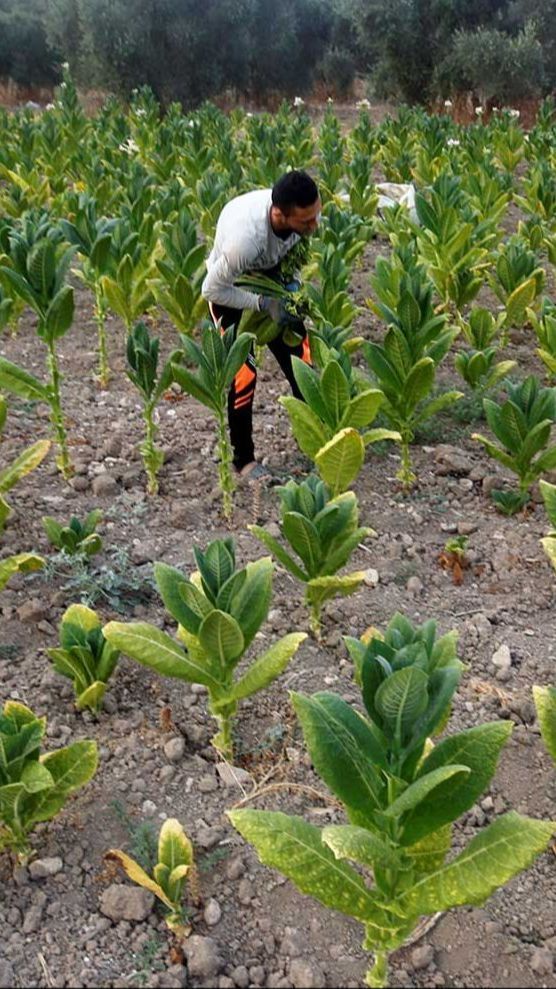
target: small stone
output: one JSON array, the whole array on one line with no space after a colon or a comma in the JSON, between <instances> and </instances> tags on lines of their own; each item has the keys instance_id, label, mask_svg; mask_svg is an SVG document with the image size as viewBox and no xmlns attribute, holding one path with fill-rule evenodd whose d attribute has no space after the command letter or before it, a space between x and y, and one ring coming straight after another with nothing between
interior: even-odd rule
<instances>
[{"instance_id":1,"label":"small stone","mask_svg":"<svg viewBox=\"0 0 556 989\"><path fill-rule=\"evenodd\" d=\"M210 898L204 910L204 920L209 927L215 926L220 921L222 914L221 908L217 900L213 898Z\"/></svg>"},{"instance_id":2,"label":"small stone","mask_svg":"<svg viewBox=\"0 0 556 989\"><path fill-rule=\"evenodd\" d=\"M503 670L509 670L512 664L511 652L507 645L503 644L495 652L492 657L492 663L500 669Z\"/></svg>"},{"instance_id":3,"label":"small stone","mask_svg":"<svg viewBox=\"0 0 556 989\"><path fill-rule=\"evenodd\" d=\"M57 857L52 857L34 860L29 866L29 874L33 880L43 879L58 874L63 868L63 862L61 858Z\"/></svg>"},{"instance_id":4,"label":"small stone","mask_svg":"<svg viewBox=\"0 0 556 989\"><path fill-rule=\"evenodd\" d=\"M154 896L150 891L140 887L134 887L121 884L111 884L102 894L100 902L100 912L116 923L123 921L130 921L141 922L147 918L154 904Z\"/></svg>"},{"instance_id":5,"label":"small stone","mask_svg":"<svg viewBox=\"0 0 556 989\"><path fill-rule=\"evenodd\" d=\"M237 896L239 901L242 905L248 905L251 901L253 897L253 887L251 882L247 878L243 878L239 883Z\"/></svg>"},{"instance_id":6,"label":"small stone","mask_svg":"<svg viewBox=\"0 0 556 989\"><path fill-rule=\"evenodd\" d=\"M205 793L212 792L216 790L218 786L216 778L212 775L203 775L199 780L197 785L200 792Z\"/></svg>"},{"instance_id":7,"label":"small stone","mask_svg":"<svg viewBox=\"0 0 556 989\"><path fill-rule=\"evenodd\" d=\"M478 527L476 523L461 521L457 521L457 533L461 535L470 535L476 531Z\"/></svg>"},{"instance_id":8,"label":"small stone","mask_svg":"<svg viewBox=\"0 0 556 989\"><path fill-rule=\"evenodd\" d=\"M223 762L217 764L216 769L218 774L225 786L241 786L252 784L253 779L250 773L239 767L233 766L227 763Z\"/></svg>"},{"instance_id":9,"label":"small stone","mask_svg":"<svg viewBox=\"0 0 556 989\"><path fill-rule=\"evenodd\" d=\"M245 864L243 860L240 856L235 856L227 862L226 869L226 877L230 880L237 880L245 873Z\"/></svg>"},{"instance_id":10,"label":"small stone","mask_svg":"<svg viewBox=\"0 0 556 989\"><path fill-rule=\"evenodd\" d=\"M289 977L292 984L296 989L323 989L326 985L326 980L323 971L316 963L307 961L300 958L296 958L291 961L289 969Z\"/></svg>"},{"instance_id":11,"label":"small stone","mask_svg":"<svg viewBox=\"0 0 556 989\"><path fill-rule=\"evenodd\" d=\"M430 945L422 945L414 949L411 954L411 962L413 969L417 971L428 967L434 960L434 948Z\"/></svg>"},{"instance_id":12,"label":"small stone","mask_svg":"<svg viewBox=\"0 0 556 989\"><path fill-rule=\"evenodd\" d=\"M143 802L142 807L142 812L148 817L152 817L156 814L157 806L152 800L148 799Z\"/></svg>"},{"instance_id":13,"label":"small stone","mask_svg":"<svg viewBox=\"0 0 556 989\"><path fill-rule=\"evenodd\" d=\"M94 495L98 497L109 497L115 495L118 491L118 485L116 479L108 472L102 472L95 477L92 482L92 490Z\"/></svg>"},{"instance_id":14,"label":"small stone","mask_svg":"<svg viewBox=\"0 0 556 989\"><path fill-rule=\"evenodd\" d=\"M435 455L435 460L438 465L437 473L442 476L449 474L460 475L466 475L470 473L473 468L473 464L461 449L446 444L441 444L436 448Z\"/></svg>"},{"instance_id":15,"label":"small stone","mask_svg":"<svg viewBox=\"0 0 556 989\"><path fill-rule=\"evenodd\" d=\"M372 587L376 587L378 584L380 579L379 574L377 570L373 568L370 568L365 571L365 575L363 579L363 583L368 586Z\"/></svg>"},{"instance_id":16,"label":"small stone","mask_svg":"<svg viewBox=\"0 0 556 989\"><path fill-rule=\"evenodd\" d=\"M497 475L486 475L482 481L482 490L484 494L489 497L492 491L500 486L500 477Z\"/></svg>"},{"instance_id":17,"label":"small stone","mask_svg":"<svg viewBox=\"0 0 556 989\"><path fill-rule=\"evenodd\" d=\"M2 959L0 962L0 986L4 989L11 989L16 985L14 969L9 961Z\"/></svg>"},{"instance_id":18,"label":"small stone","mask_svg":"<svg viewBox=\"0 0 556 989\"><path fill-rule=\"evenodd\" d=\"M77 476L73 479L72 484L73 489L78 492L84 492L88 490L90 486L90 482L88 477L81 475L82 476Z\"/></svg>"},{"instance_id":19,"label":"small stone","mask_svg":"<svg viewBox=\"0 0 556 989\"><path fill-rule=\"evenodd\" d=\"M192 527L197 523L202 512L202 505L196 498L191 500L174 502L170 510L170 523L173 528L184 529L188 529Z\"/></svg>"},{"instance_id":20,"label":"small stone","mask_svg":"<svg viewBox=\"0 0 556 989\"><path fill-rule=\"evenodd\" d=\"M168 739L164 746L164 753L169 762L174 763L180 762L183 757L185 750L185 740L182 735Z\"/></svg>"},{"instance_id":21,"label":"small stone","mask_svg":"<svg viewBox=\"0 0 556 989\"><path fill-rule=\"evenodd\" d=\"M292 958L300 957L303 953L304 947L300 934L292 928L287 928L285 936L282 939L280 943L280 954Z\"/></svg>"},{"instance_id":22,"label":"small stone","mask_svg":"<svg viewBox=\"0 0 556 989\"><path fill-rule=\"evenodd\" d=\"M541 976L551 975L553 973L554 963L554 958L553 954L549 949L542 947L537 947L533 952L530 964L532 971Z\"/></svg>"},{"instance_id":23,"label":"small stone","mask_svg":"<svg viewBox=\"0 0 556 989\"><path fill-rule=\"evenodd\" d=\"M171 781L174 777L176 772L176 767L172 765L168 765L161 768L159 775L159 778L162 783L167 783Z\"/></svg>"},{"instance_id":24,"label":"small stone","mask_svg":"<svg viewBox=\"0 0 556 989\"><path fill-rule=\"evenodd\" d=\"M424 586L421 580L416 576L411 576L408 580L406 586L407 591L412 595L416 596L422 593Z\"/></svg>"},{"instance_id":25,"label":"small stone","mask_svg":"<svg viewBox=\"0 0 556 989\"><path fill-rule=\"evenodd\" d=\"M23 933L26 934L35 933L42 926L42 918L44 910L44 902L33 906L26 912L23 923Z\"/></svg>"},{"instance_id":26,"label":"small stone","mask_svg":"<svg viewBox=\"0 0 556 989\"><path fill-rule=\"evenodd\" d=\"M236 986L240 989L247 989L249 982L249 974L245 965L240 965L231 970L230 974Z\"/></svg>"},{"instance_id":27,"label":"small stone","mask_svg":"<svg viewBox=\"0 0 556 989\"><path fill-rule=\"evenodd\" d=\"M31 599L23 603L17 610L17 614L20 621L24 623L35 624L47 617L47 612L44 601L37 599Z\"/></svg>"},{"instance_id":28,"label":"small stone","mask_svg":"<svg viewBox=\"0 0 556 989\"><path fill-rule=\"evenodd\" d=\"M184 942L184 950L188 963L188 973L189 979L194 978L205 980L217 975L223 965L223 961L218 950L218 944L213 938L193 935Z\"/></svg>"},{"instance_id":29,"label":"small stone","mask_svg":"<svg viewBox=\"0 0 556 989\"><path fill-rule=\"evenodd\" d=\"M119 458L122 451L122 437L116 433L107 439L102 448L102 456L107 457Z\"/></svg>"}]
</instances>

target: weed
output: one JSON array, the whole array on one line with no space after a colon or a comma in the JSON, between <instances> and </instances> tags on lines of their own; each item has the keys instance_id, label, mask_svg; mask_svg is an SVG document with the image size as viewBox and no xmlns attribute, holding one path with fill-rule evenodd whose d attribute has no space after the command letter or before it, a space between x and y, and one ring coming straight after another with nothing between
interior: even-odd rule
<instances>
[{"instance_id":1,"label":"weed","mask_svg":"<svg viewBox=\"0 0 556 989\"><path fill-rule=\"evenodd\" d=\"M163 942L156 934L152 934L136 956L137 968L134 974L137 980L138 986L145 986L153 971L159 971L163 970L165 966L161 960L157 960L157 956L163 946Z\"/></svg>"},{"instance_id":2,"label":"weed","mask_svg":"<svg viewBox=\"0 0 556 989\"><path fill-rule=\"evenodd\" d=\"M227 858L230 854L232 850L230 846L221 846L208 853L199 860L198 865L198 870L203 873L208 872L219 862Z\"/></svg>"},{"instance_id":3,"label":"weed","mask_svg":"<svg viewBox=\"0 0 556 989\"><path fill-rule=\"evenodd\" d=\"M92 567L84 555L69 556L64 551L47 558L46 566L41 573L42 579L50 583L54 578L67 577L61 589L71 592L74 599L77 595L81 603L93 608L99 601L120 614L124 614L132 609L134 605L148 603L151 599L154 588L151 564L137 566L131 562L127 550L115 547L108 555L110 563Z\"/></svg>"},{"instance_id":4,"label":"weed","mask_svg":"<svg viewBox=\"0 0 556 989\"><path fill-rule=\"evenodd\" d=\"M129 853L141 866L146 871L150 872L157 860L157 835L153 824L149 821L134 822L124 805L117 798L110 802L116 816L127 831L129 836Z\"/></svg>"}]
</instances>

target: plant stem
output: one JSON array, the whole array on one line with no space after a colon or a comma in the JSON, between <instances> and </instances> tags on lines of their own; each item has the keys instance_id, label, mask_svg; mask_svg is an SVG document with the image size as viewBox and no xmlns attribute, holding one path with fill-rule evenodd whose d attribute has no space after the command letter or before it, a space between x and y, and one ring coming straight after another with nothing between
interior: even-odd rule
<instances>
[{"instance_id":1,"label":"plant stem","mask_svg":"<svg viewBox=\"0 0 556 989\"><path fill-rule=\"evenodd\" d=\"M99 358L98 371L98 380L101 388L106 389L109 381L110 373L108 360L106 330L105 325L106 309L101 287L99 282L95 282L95 300L94 319L97 325L98 335L98 354Z\"/></svg>"},{"instance_id":2,"label":"plant stem","mask_svg":"<svg viewBox=\"0 0 556 989\"><path fill-rule=\"evenodd\" d=\"M397 475L398 478L402 483L404 490L407 491L411 488L417 477L412 470L409 448L409 438L407 434L402 431L401 452L401 468Z\"/></svg>"},{"instance_id":3,"label":"plant stem","mask_svg":"<svg viewBox=\"0 0 556 989\"><path fill-rule=\"evenodd\" d=\"M51 409L50 420L53 426L60 453L56 460L58 466L65 480L69 480L73 472L73 467L70 459L67 441L67 437L61 405L60 388L61 377L58 366L54 343L51 340L48 344L48 353L47 364L50 375L51 391L50 405Z\"/></svg>"},{"instance_id":4,"label":"plant stem","mask_svg":"<svg viewBox=\"0 0 556 989\"><path fill-rule=\"evenodd\" d=\"M232 724L232 717L229 715L215 715L219 726L219 730L216 736L212 740L214 747L220 752L224 759L233 762Z\"/></svg>"},{"instance_id":5,"label":"plant stem","mask_svg":"<svg viewBox=\"0 0 556 989\"><path fill-rule=\"evenodd\" d=\"M143 449L143 460L148 479L147 488L148 495L156 495L158 491L158 486L156 466L156 455L155 444L156 428L153 417L154 407L150 402L145 404L143 413L146 429L146 434Z\"/></svg>"},{"instance_id":6,"label":"plant stem","mask_svg":"<svg viewBox=\"0 0 556 989\"><path fill-rule=\"evenodd\" d=\"M388 953L384 951L379 951L375 953L375 959L372 968L367 972L365 980L367 985L373 989L382 989L387 986L388 968Z\"/></svg>"},{"instance_id":7,"label":"plant stem","mask_svg":"<svg viewBox=\"0 0 556 989\"><path fill-rule=\"evenodd\" d=\"M316 601L307 602L310 610L310 629L312 633L317 640L320 640L321 636L321 607L320 603Z\"/></svg>"},{"instance_id":8,"label":"plant stem","mask_svg":"<svg viewBox=\"0 0 556 989\"><path fill-rule=\"evenodd\" d=\"M234 483L231 471L231 464L232 458L224 409L220 408L217 414L218 430L219 472L219 482L223 500L223 509L226 520L230 522L233 512L233 501Z\"/></svg>"}]
</instances>

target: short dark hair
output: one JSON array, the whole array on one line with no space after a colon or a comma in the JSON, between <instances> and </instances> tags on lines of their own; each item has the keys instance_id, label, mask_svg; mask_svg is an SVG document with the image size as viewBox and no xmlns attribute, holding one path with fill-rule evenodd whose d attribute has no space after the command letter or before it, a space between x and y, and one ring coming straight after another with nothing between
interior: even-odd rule
<instances>
[{"instance_id":1,"label":"short dark hair","mask_svg":"<svg viewBox=\"0 0 556 989\"><path fill-rule=\"evenodd\" d=\"M307 172L300 170L291 170L280 177L272 188L272 204L281 210L286 215L296 207L305 208L312 205L317 199L319 194L317 185Z\"/></svg>"}]
</instances>

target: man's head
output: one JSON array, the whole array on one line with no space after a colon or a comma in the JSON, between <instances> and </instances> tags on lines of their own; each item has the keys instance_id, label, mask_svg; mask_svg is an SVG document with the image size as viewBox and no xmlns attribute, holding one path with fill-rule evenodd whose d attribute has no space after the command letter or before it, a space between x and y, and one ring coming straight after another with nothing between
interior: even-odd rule
<instances>
[{"instance_id":1,"label":"man's head","mask_svg":"<svg viewBox=\"0 0 556 989\"><path fill-rule=\"evenodd\" d=\"M305 171L293 170L284 174L275 184L272 190L271 222L274 230L278 233L294 232L302 236L308 235L314 232L318 225L321 208L321 203L317 186L312 178Z\"/></svg>"}]
</instances>

